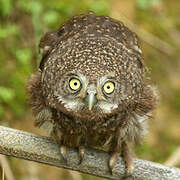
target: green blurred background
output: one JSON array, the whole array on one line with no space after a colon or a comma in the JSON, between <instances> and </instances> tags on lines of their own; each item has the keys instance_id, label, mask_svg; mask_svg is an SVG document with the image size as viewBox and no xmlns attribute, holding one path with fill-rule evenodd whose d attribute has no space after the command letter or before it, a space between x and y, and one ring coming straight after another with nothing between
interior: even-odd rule
<instances>
[{"instance_id":1,"label":"green blurred background","mask_svg":"<svg viewBox=\"0 0 180 180\"><path fill-rule=\"evenodd\" d=\"M165 163L168 159L180 146L180 52L180 1L164 0L49 0L0 0L0 125L6 126L27 131L44 135L39 129L33 127L33 116L30 108L27 104L26 84L30 74L36 70L41 57L38 53L38 43L43 33L58 28L60 24L76 14L93 11L98 15L108 15L114 18L121 20L140 36L145 61L149 68L151 73L152 81L159 91L160 95L160 103L157 109L154 113L154 118L149 121L149 128L150 132L141 145L135 149L136 155L140 158L162 163ZM75 179L81 180L103 179L88 175L75 173L70 171L9 157L7 159L15 179L22 180L47 180L51 179L55 180L60 179L74 180ZM180 168L180 161L174 164Z\"/></svg>"}]
</instances>

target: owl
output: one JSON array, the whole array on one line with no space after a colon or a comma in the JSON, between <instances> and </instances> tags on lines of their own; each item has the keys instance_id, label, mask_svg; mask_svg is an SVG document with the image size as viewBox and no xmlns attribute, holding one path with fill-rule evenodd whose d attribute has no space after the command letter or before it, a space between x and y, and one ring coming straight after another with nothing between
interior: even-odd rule
<instances>
[{"instance_id":1,"label":"owl","mask_svg":"<svg viewBox=\"0 0 180 180\"><path fill-rule=\"evenodd\" d=\"M78 15L73 17L62 25L55 31L47 33L42 38L39 45L42 55L42 59L39 68L36 73L31 76L27 86L31 105L36 118L35 122L35 126L42 127L46 129L51 137L59 144L61 156L66 160L67 150L68 147L74 147L78 149L79 159L81 163L85 155L85 148L91 147L105 150L111 154L108 164L111 172L116 164L119 156L121 154L126 166L126 174L132 174L134 169L130 145L140 143L147 130L147 120L150 116L150 112L156 107L157 101L157 96L153 87L149 83L149 79L147 75L148 70L144 63L142 53L137 35L127 28L123 23L111 18L107 16L97 16L92 13Z\"/></svg>"}]
</instances>

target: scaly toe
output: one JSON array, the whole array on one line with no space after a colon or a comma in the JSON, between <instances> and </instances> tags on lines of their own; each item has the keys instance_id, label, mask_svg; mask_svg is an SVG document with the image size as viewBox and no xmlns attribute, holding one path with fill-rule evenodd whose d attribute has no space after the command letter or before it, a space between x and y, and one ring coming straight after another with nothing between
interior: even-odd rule
<instances>
[{"instance_id":1,"label":"scaly toe","mask_svg":"<svg viewBox=\"0 0 180 180\"><path fill-rule=\"evenodd\" d=\"M134 167L133 163L131 163L127 165L126 172L127 175L132 175L134 171Z\"/></svg>"}]
</instances>

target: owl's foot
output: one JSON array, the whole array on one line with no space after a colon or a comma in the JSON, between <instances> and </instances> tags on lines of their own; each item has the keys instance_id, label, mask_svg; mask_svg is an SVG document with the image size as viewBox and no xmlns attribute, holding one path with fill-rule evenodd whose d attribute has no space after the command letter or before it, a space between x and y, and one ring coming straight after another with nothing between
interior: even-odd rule
<instances>
[{"instance_id":1,"label":"owl's foot","mask_svg":"<svg viewBox=\"0 0 180 180\"><path fill-rule=\"evenodd\" d=\"M85 150L84 146L80 146L78 149L79 160L79 164L81 164L84 158Z\"/></svg>"},{"instance_id":2,"label":"owl's foot","mask_svg":"<svg viewBox=\"0 0 180 180\"><path fill-rule=\"evenodd\" d=\"M129 149L126 143L124 142L122 145L122 157L125 163L126 168L125 171L125 180L128 176L128 178L131 177L131 178L134 176L132 176L134 169L133 159L130 151L129 150ZM113 169L117 163L118 158L120 154L119 152L114 152L111 156L109 162L109 168L112 175L112 171Z\"/></svg>"},{"instance_id":3,"label":"owl's foot","mask_svg":"<svg viewBox=\"0 0 180 180\"><path fill-rule=\"evenodd\" d=\"M61 145L60 148L60 152L65 163L67 163L67 147L63 145Z\"/></svg>"},{"instance_id":4,"label":"owl's foot","mask_svg":"<svg viewBox=\"0 0 180 180\"><path fill-rule=\"evenodd\" d=\"M122 145L122 152L123 160L125 161L126 169L126 174L127 176L131 176L134 170L134 165L132 155L129 149L127 144L124 142Z\"/></svg>"}]
</instances>

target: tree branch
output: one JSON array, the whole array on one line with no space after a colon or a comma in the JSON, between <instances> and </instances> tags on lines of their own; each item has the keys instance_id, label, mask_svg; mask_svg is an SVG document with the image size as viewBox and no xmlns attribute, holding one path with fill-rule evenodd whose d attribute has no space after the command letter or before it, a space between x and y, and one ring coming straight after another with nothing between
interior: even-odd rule
<instances>
[{"instance_id":1,"label":"tree branch","mask_svg":"<svg viewBox=\"0 0 180 180\"><path fill-rule=\"evenodd\" d=\"M12 156L32 161L34 161L59 167L77 171L111 179L119 179L124 176L125 169L124 162L120 156L116 166L113 170L113 175L110 174L107 164L108 164L109 154L105 152L98 150L90 149L86 149L85 157L82 163L78 165L79 161L76 149L70 148L67 156L68 162L66 163L61 156L59 151L59 147L52 139L13 129L1 126L0 127L0 153L6 155ZM180 180L180 169L176 168L167 167L160 164L138 159L134 159L135 170L133 175L135 179L142 180L146 179L147 180L160 180L158 179L167 180Z\"/></svg>"}]
</instances>

